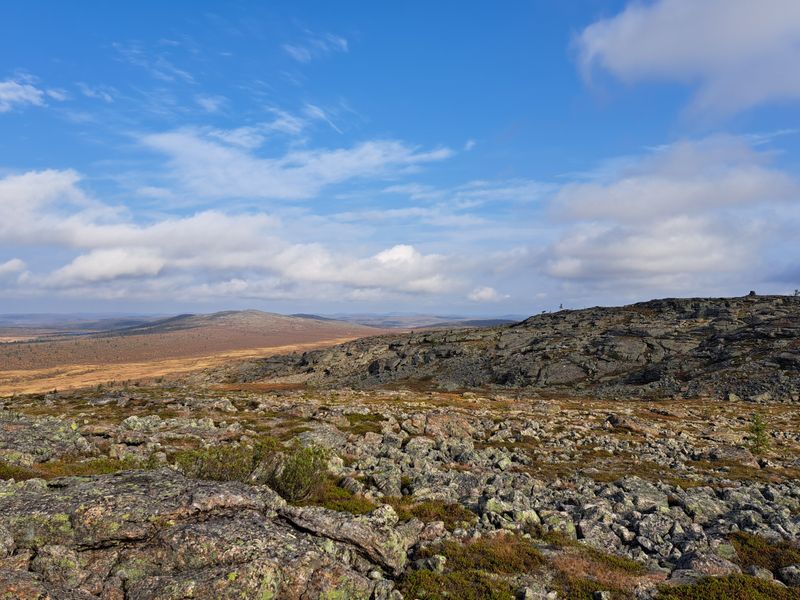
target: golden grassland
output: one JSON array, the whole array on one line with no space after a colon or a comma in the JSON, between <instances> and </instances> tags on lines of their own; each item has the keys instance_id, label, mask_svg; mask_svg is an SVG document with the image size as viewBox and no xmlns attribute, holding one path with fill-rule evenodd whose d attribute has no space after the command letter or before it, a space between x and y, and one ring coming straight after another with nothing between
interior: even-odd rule
<instances>
[{"instance_id":1,"label":"golden grassland","mask_svg":"<svg viewBox=\"0 0 800 600\"><path fill-rule=\"evenodd\" d=\"M221 366L232 361L291 353L332 346L356 339L356 337L341 337L311 342L250 348L211 353L203 356L161 359L133 362L124 362L105 364L66 364L50 368L34 369L0 370L0 397L26 393L37 393L93 386L111 381L144 380L194 372Z\"/></svg>"}]
</instances>

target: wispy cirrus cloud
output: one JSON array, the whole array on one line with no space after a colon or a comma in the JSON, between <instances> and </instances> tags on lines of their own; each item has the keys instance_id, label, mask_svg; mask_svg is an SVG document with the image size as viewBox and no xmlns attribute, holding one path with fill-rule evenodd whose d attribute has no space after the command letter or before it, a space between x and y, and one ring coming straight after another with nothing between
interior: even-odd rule
<instances>
[{"instance_id":1,"label":"wispy cirrus cloud","mask_svg":"<svg viewBox=\"0 0 800 600\"><path fill-rule=\"evenodd\" d=\"M226 103L227 99L221 95L214 95L202 94L195 97L196 102L205 112L212 113L219 111Z\"/></svg>"},{"instance_id":2,"label":"wispy cirrus cloud","mask_svg":"<svg viewBox=\"0 0 800 600\"><path fill-rule=\"evenodd\" d=\"M439 187L417 183L394 184L383 189L383 193L407 195L413 200L447 200L451 205L472 206L486 201L499 202L532 202L543 198L555 190L556 186L547 182L529 179L516 178L512 179L488 180L474 180L451 187Z\"/></svg>"},{"instance_id":3,"label":"wispy cirrus cloud","mask_svg":"<svg viewBox=\"0 0 800 600\"><path fill-rule=\"evenodd\" d=\"M349 49L348 39L331 33L317 34L306 30L304 37L298 42L282 44L283 51L294 60L301 63L308 63L315 59L323 57L333 53L347 53Z\"/></svg>"},{"instance_id":4,"label":"wispy cirrus cloud","mask_svg":"<svg viewBox=\"0 0 800 600\"><path fill-rule=\"evenodd\" d=\"M291 150L277 157L264 157L254 153L252 144L257 140L252 131L240 132L238 137L251 145L223 143L219 135L214 136L194 127L169 132L143 135L140 140L143 145L166 156L168 160L167 176L180 184L184 189L201 198L256 198L293 200L311 198L327 186L365 176L376 177L385 176L396 171L416 168L424 164L445 159L453 155L449 148L423 150L395 140L378 140L363 142L349 148L302 150Z\"/></svg>"},{"instance_id":5,"label":"wispy cirrus cloud","mask_svg":"<svg viewBox=\"0 0 800 600\"><path fill-rule=\"evenodd\" d=\"M165 53L148 49L141 42L114 42L111 47L117 52L119 60L146 70L154 78L166 82L174 82L179 81L191 84L196 84L196 78L186 70L177 66Z\"/></svg>"},{"instance_id":6,"label":"wispy cirrus cloud","mask_svg":"<svg viewBox=\"0 0 800 600\"><path fill-rule=\"evenodd\" d=\"M76 85L83 96L93 99L97 99L109 104L114 102L114 97L119 93L116 89L110 86L104 85L92 85L82 82L78 82Z\"/></svg>"}]
</instances>

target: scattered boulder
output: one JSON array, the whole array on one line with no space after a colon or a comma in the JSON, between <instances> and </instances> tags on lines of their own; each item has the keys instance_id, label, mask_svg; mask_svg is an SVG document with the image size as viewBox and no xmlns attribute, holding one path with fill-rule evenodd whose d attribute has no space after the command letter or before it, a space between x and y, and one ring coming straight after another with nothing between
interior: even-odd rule
<instances>
[{"instance_id":1,"label":"scattered boulder","mask_svg":"<svg viewBox=\"0 0 800 600\"><path fill-rule=\"evenodd\" d=\"M779 580L790 587L800 587L800 564L795 564L779 569L777 573Z\"/></svg>"},{"instance_id":2,"label":"scattered boulder","mask_svg":"<svg viewBox=\"0 0 800 600\"><path fill-rule=\"evenodd\" d=\"M390 506L384 505L367 515L354 517L317 507L285 507L280 514L296 527L314 534L353 545L371 559L396 574L402 571L407 561L407 553L410 547L416 543L423 528L423 524L415 519L399 525L397 514Z\"/></svg>"}]
</instances>

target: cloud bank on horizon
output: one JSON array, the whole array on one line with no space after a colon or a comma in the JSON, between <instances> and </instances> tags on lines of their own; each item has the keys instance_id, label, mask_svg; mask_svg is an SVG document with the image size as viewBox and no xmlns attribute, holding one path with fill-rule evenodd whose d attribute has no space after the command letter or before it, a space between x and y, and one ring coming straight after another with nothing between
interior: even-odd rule
<instances>
[{"instance_id":1,"label":"cloud bank on horizon","mask_svg":"<svg viewBox=\"0 0 800 600\"><path fill-rule=\"evenodd\" d=\"M204 6L188 11L146 3L138 8L109 6L86 18L85 28L106 25L103 36L83 37L79 28L37 32L52 39L47 51L20 36L37 11L18 7L2 21L0 57L0 134L7 142L0 151L0 312L73 308L116 310L249 306L278 310L406 309L495 314L628 301L667 295L743 294L750 288L784 294L800 286L800 183L797 121L800 96L800 5L787 0L664 0L609 3L598 13L543 6L502 14L489 5L465 17L442 39L442 25L456 17L443 11L424 22L413 9L397 15L385 7L323 17L307 6L287 22L254 2L219 14ZM54 13L66 8L44 1Z\"/></svg>"}]
</instances>

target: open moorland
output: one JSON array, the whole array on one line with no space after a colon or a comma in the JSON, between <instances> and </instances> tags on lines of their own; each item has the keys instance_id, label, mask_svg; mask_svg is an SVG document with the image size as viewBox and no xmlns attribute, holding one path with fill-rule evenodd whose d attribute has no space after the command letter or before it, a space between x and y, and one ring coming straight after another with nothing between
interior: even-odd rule
<instances>
[{"instance_id":1,"label":"open moorland","mask_svg":"<svg viewBox=\"0 0 800 600\"><path fill-rule=\"evenodd\" d=\"M522 324L487 329L402 333L363 339L330 348L229 364L162 382L119 382L86 389L6 397L0 411L0 587L14 598L119 599L247 598L480 599L800 599L800 370L798 366L799 298L756 297L657 301L626 307L537 315Z\"/></svg>"},{"instance_id":2,"label":"open moorland","mask_svg":"<svg viewBox=\"0 0 800 600\"><path fill-rule=\"evenodd\" d=\"M383 330L346 322L293 317L254 311L234 311L207 315L188 315L152 321L116 322L114 329L102 330L97 328L110 323L83 323L69 328L40 327L5 327L0 334L0 394L45 391L93 385L106 381L151 378L205 369L236 359L297 351L339 343L366 335L373 335Z\"/></svg>"}]
</instances>

